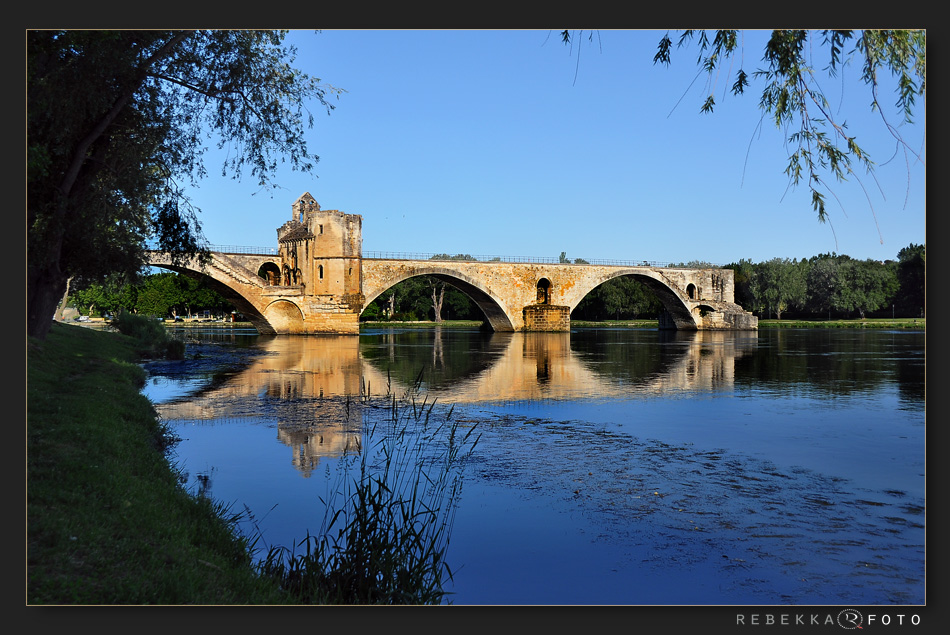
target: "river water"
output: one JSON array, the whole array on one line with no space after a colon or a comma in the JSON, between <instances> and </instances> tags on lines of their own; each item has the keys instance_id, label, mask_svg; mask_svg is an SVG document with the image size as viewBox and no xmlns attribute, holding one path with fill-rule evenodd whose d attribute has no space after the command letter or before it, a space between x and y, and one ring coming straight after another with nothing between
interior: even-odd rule
<instances>
[{"instance_id":1,"label":"river water","mask_svg":"<svg viewBox=\"0 0 950 635\"><path fill-rule=\"evenodd\" d=\"M448 601L457 605L623 605L860 604L919 605L925 603L925 336L923 332L846 329L763 329L757 332L672 332L641 329L575 329L570 333L497 333L452 329L374 329L356 336L258 336L254 330L191 327L174 331L188 342L189 360L148 364L149 380L144 392L181 440L174 455L187 487L247 512L243 530L259 536L260 546L290 546L321 527L328 492L345 457L368 445L369 425L384 409L370 407L371 401L412 392L434 414L479 432L478 442L462 471L464 482L446 557L454 573Z\"/></svg>"}]
</instances>

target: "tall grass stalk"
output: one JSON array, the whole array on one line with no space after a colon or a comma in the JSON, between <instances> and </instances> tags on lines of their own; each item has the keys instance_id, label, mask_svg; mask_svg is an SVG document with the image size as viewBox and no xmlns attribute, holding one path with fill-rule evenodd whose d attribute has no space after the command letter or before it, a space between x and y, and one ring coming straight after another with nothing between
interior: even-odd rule
<instances>
[{"instance_id":1,"label":"tall grass stalk","mask_svg":"<svg viewBox=\"0 0 950 635\"><path fill-rule=\"evenodd\" d=\"M478 441L473 428L464 428L451 421L451 408L437 424L432 422L435 403L418 405L414 394L410 394L400 403L392 394L387 396L388 409L366 415L376 419L367 423L366 439L358 456L350 454L341 461L337 481L324 503L327 510L318 536L309 534L292 548L272 547L259 565L261 575L277 580L282 588L299 601L320 604L441 604L446 598L445 585L454 575L445 557L461 492L463 467Z\"/></svg>"}]
</instances>

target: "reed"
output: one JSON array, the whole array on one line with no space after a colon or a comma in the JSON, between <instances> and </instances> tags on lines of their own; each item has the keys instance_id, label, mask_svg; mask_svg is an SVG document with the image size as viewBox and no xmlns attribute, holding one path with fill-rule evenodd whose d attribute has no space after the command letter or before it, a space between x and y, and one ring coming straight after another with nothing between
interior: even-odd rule
<instances>
[{"instance_id":1,"label":"reed","mask_svg":"<svg viewBox=\"0 0 950 635\"><path fill-rule=\"evenodd\" d=\"M336 482L326 499L320 498L327 509L318 535L308 535L292 547L272 547L258 566L262 576L273 580L297 601L314 604L440 604L448 598L445 586L453 574L446 557L457 505L461 494L463 466L478 442L473 427L464 428L451 420L452 412L434 412L436 404L411 393L399 399L390 394L381 397L388 407L368 411L371 418L359 455L347 455L340 463Z\"/></svg>"},{"instance_id":2,"label":"reed","mask_svg":"<svg viewBox=\"0 0 950 635\"><path fill-rule=\"evenodd\" d=\"M373 398L367 385L359 406L370 425L363 448L341 460L337 485L325 502L327 511L320 536L307 536L291 549L272 549L263 563L257 560L259 539L243 534L240 527L251 514L185 490L184 480L167 453L177 440L140 391L146 376L139 363L139 339L55 322L45 342L29 338L27 394L27 604L247 604L262 605L310 603L369 604L436 604L446 597L443 587L452 575L445 556L462 485L462 467L477 442L472 431L452 422L452 411L444 412L415 391L397 398L387 392Z\"/></svg>"}]
</instances>

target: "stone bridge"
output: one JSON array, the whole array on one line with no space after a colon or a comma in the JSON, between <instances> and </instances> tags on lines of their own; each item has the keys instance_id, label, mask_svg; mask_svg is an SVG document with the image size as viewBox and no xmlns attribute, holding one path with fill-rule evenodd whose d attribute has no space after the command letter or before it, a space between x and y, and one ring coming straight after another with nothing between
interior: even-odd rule
<instances>
[{"instance_id":1,"label":"stone bridge","mask_svg":"<svg viewBox=\"0 0 950 635\"><path fill-rule=\"evenodd\" d=\"M658 325L663 329L694 330L756 330L757 318L734 303L734 271L727 269L700 269L619 265L386 258L363 258L361 246L361 216L333 210L323 210L307 192L294 203L292 219L277 230L279 248L272 254L212 252L207 263L194 259L179 261L162 252L150 252L149 264L212 281L212 286L235 305L262 334L359 334L359 316L370 303L394 285L411 277L426 275L447 282L468 295L483 312L487 325L494 331L569 331L571 312L587 294L606 281L621 276L632 276L652 290L665 309Z\"/></svg>"}]
</instances>

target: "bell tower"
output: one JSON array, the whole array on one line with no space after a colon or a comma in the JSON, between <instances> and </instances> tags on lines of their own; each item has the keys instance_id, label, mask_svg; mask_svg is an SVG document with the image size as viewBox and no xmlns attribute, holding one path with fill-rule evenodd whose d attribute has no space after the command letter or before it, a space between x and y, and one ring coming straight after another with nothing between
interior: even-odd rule
<instances>
[{"instance_id":1,"label":"bell tower","mask_svg":"<svg viewBox=\"0 0 950 635\"><path fill-rule=\"evenodd\" d=\"M340 297L342 302L351 304L360 297L361 283L361 260L362 239L361 235L362 215L344 213L338 210L324 210L307 191L292 204L292 218L277 230L279 247L284 264L283 278L286 285L303 286L307 295Z\"/></svg>"}]
</instances>

